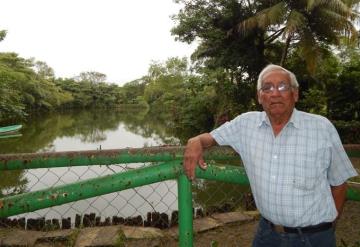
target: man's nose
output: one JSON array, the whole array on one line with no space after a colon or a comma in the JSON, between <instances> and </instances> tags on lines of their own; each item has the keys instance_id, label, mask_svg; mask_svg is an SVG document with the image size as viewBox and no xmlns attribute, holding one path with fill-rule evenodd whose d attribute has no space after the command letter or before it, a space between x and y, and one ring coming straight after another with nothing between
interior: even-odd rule
<instances>
[{"instance_id":1,"label":"man's nose","mask_svg":"<svg viewBox=\"0 0 360 247\"><path fill-rule=\"evenodd\" d=\"M275 86L272 92L271 90L271 95L274 96L280 96L281 94L278 88L276 87Z\"/></svg>"}]
</instances>

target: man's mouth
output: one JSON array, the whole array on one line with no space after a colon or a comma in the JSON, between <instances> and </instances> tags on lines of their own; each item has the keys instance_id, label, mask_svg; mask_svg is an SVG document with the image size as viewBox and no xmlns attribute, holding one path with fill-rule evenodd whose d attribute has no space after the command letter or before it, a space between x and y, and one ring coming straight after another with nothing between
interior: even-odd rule
<instances>
[{"instance_id":1,"label":"man's mouth","mask_svg":"<svg viewBox=\"0 0 360 247\"><path fill-rule=\"evenodd\" d=\"M283 103L281 102L274 102L270 103L270 105L283 105Z\"/></svg>"}]
</instances>

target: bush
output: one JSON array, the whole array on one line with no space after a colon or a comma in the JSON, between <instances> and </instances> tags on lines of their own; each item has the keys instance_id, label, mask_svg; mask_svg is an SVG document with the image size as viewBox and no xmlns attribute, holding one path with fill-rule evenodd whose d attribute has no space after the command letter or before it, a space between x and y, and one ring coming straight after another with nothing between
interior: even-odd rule
<instances>
[{"instance_id":1,"label":"bush","mask_svg":"<svg viewBox=\"0 0 360 247\"><path fill-rule=\"evenodd\" d=\"M343 121L339 120L337 121L333 121L333 123L337 130L339 134L343 144L353 144L360 143L360 122L358 121Z\"/></svg>"}]
</instances>

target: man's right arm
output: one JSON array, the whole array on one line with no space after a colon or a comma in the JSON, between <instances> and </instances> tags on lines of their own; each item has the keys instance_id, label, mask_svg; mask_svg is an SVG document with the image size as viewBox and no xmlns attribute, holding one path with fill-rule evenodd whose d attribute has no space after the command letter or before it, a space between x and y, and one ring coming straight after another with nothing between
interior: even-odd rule
<instances>
[{"instance_id":1,"label":"man's right arm","mask_svg":"<svg viewBox=\"0 0 360 247\"><path fill-rule=\"evenodd\" d=\"M185 173L190 180L191 180L195 178L195 171L196 165L199 165L201 169L206 169L206 163L204 162L203 155L203 151L207 148L208 148L217 144L214 138L208 133L204 133L189 139L185 148L183 164L184 169Z\"/></svg>"}]
</instances>

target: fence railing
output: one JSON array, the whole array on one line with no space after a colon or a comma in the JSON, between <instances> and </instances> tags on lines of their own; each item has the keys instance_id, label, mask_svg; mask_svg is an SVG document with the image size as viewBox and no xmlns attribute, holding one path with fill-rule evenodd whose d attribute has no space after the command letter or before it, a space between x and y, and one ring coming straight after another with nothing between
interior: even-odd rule
<instances>
[{"instance_id":1,"label":"fence railing","mask_svg":"<svg viewBox=\"0 0 360 247\"><path fill-rule=\"evenodd\" d=\"M24 154L12 154L0 155L0 171L26 169L103 165L152 162L156 164L123 172L112 174L39 190L5 197L0 199L0 218L3 218L67 203L137 187L167 180L177 180L178 190L179 228L179 246L193 246L193 203L191 183L184 174L182 169L183 147L154 147L152 148L107 150ZM196 169L196 176L199 178L237 184L248 185L248 180L243 167L231 165L224 165L224 163L239 159L238 155L231 149L226 147L216 147L205 152L205 159L209 164L207 170ZM347 192L347 199L360 201L360 191L350 187ZM351 157L360 157L360 152L350 146L347 151ZM223 165L212 164L219 162Z\"/></svg>"}]
</instances>

